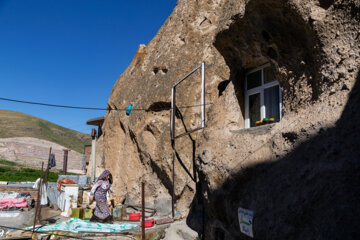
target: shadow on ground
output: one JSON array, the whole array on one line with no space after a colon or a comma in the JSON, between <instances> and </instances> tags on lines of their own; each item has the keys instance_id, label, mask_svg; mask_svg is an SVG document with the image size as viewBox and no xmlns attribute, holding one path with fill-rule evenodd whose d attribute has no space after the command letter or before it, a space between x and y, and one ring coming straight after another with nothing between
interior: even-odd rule
<instances>
[{"instance_id":1,"label":"shadow on ground","mask_svg":"<svg viewBox=\"0 0 360 240\"><path fill-rule=\"evenodd\" d=\"M360 99L360 73L352 91L349 95L349 99L340 119L336 123L334 128L320 129L317 135L302 143L286 156L274 162L269 161L240 170L230 178L220 187L213 192L207 191L209 201L205 202L206 211L211 221L204 220L209 224L217 221L225 233L225 239L251 239L240 233L237 210L240 207L254 211L254 219L253 223L254 239L325 239L360 239L358 228L360 220ZM188 224L195 228L200 234L203 230L201 223L201 211L196 205L197 199L195 197L192 211L188 218ZM206 232L208 240L215 239L215 229L207 228Z\"/></svg>"}]
</instances>

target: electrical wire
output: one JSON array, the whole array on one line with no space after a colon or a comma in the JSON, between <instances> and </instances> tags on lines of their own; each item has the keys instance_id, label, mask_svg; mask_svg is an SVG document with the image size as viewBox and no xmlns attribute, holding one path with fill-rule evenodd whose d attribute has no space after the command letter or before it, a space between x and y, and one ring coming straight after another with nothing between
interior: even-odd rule
<instances>
[{"instance_id":1,"label":"electrical wire","mask_svg":"<svg viewBox=\"0 0 360 240\"><path fill-rule=\"evenodd\" d=\"M29 104L38 105L53 107L66 108L78 109L89 110L109 110L105 108L101 108L83 107L73 106L59 105L44 103L35 102L19 100L4 98L0 98L0 100L13 102Z\"/></svg>"},{"instance_id":2,"label":"electrical wire","mask_svg":"<svg viewBox=\"0 0 360 240\"><path fill-rule=\"evenodd\" d=\"M20 100L5 98L1 98L0 96L0 100L5 101L20 103L36 105L52 107L64 108L73 109L88 110L115 111L126 111L126 108L122 109L102 108L88 107L72 106L64 105L60 105L45 103L36 102ZM155 111L170 110L173 108L169 107L165 107L161 108L153 108L155 109L149 108L134 108L130 111ZM180 106L176 108L189 108L198 107L206 105L210 105L213 103L205 103L207 104L203 104L184 106Z\"/></svg>"}]
</instances>

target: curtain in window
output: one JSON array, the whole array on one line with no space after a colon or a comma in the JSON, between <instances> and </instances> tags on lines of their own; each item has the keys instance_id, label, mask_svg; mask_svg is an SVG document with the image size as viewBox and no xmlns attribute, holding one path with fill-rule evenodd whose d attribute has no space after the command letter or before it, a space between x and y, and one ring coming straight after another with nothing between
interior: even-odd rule
<instances>
[{"instance_id":1,"label":"curtain in window","mask_svg":"<svg viewBox=\"0 0 360 240\"><path fill-rule=\"evenodd\" d=\"M255 127L256 125L256 121L257 121L261 120L260 109L260 93L255 93L257 94L250 95L249 98L249 107L250 127Z\"/></svg>"},{"instance_id":2,"label":"curtain in window","mask_svg":"<svg viewBox=\"0 0 360 240\"><path fill-rule=\"evenodd\" d=\"M264 89L264 101L266 114L266 118L274 118L275 121L279 121L280 119L280 109L279 102L280 104L279 93L279 86L275 86L273 87L272 87Z\"/></svg>"}]
</instances>

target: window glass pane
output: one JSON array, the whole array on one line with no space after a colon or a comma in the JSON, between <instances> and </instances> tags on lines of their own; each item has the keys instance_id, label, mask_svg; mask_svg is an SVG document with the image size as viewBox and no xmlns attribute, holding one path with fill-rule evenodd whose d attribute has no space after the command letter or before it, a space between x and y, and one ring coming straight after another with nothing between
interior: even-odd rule
<instances>
[{"instance_id":1,"label":"window glass pane","mask_svg":"<svg viewBox=\"0 0 360 240\"><path fill-rule=\"evenodd\" d=\"M254 72L249 74L248 76L247 74L247 90L257 87L261 86L261 70Z\"/></svg>"},{"instance_id":2,"label":"window glass pane","mask_svg":"<svg viewBox=\"0 0 360 240\"><path fill-rule=\"evenodd\" d=\"M271 67L267 67L265 68L264 69L264 84L275 81L275 77L273 69Z\"/></svg>"},{"instance_id":3,"label":"window glass pane","mask_svg":"<svg viewBox=\"0 0 360 240\"><path fill-rule=\"evenodd\" d=\"M250 127L255 127L256 125L256 121L259 121L261 117L260 110L260 93L258 93L249 96L249 113L250 123Z\"/></svg>"},{"instance_id":4,"label":"window glass pane","mask_svg":"<svg viewBox=\"0 0 360 240\"><path fill-rule=\"evenodd\" d=\"M274 118L274 122L275 120L276 122L280 120L280 109L279 102L280 104L279 89L279 85L276 86L264 89L264 96L265 112L266 118Z\"/></svg>"}]
</instances>

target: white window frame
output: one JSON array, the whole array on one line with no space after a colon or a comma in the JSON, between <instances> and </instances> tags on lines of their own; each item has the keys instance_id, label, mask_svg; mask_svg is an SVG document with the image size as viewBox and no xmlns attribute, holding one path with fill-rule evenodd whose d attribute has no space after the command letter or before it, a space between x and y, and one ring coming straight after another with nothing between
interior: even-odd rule
<instances>
[{"instance_id":1,"label":"white window frame","mask_svg":"<svg viewBox=\"0 0 360 240\"><path fill-rule=\"evenodd\" d=\"M272 82L264 84L264 70L265 68L270 66L269 62L268 64L263 65L252 70L246 73L245 82L245 128L250 128L249 104L249 97L254 94L260 93L260 111L261 119L267 118L266 117L266 111L264 101L264 90L271 87L278 86L279 84L279 103L280 115L280 119L282 119L282 95L280 85L278 81L276 80ZM261 85L258 87L248 90L247 89L247 76L252 73L258 71L261 70Z\"/></svg>"}]
</instances>

